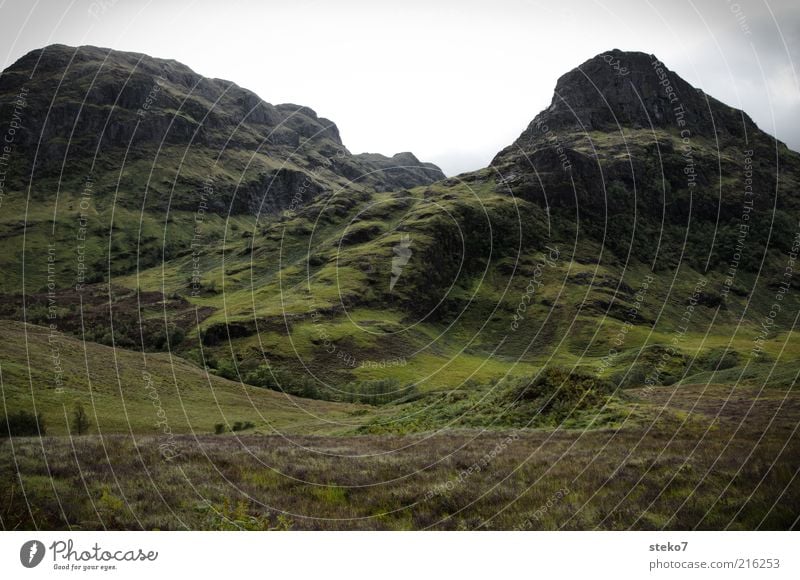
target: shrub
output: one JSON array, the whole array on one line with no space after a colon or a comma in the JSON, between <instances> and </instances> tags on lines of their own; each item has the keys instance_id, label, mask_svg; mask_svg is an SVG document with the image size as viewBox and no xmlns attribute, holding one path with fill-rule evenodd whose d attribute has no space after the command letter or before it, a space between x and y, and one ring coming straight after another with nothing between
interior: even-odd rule
<instances>
[{"instance_id":1,"label":"shrub","mask_svg":"<svg viewBox=\"0 0 800 580\"><path fill-rule=\"evenodd\" d=\"M238 380L238 374L236 370L232 364L227 361L223 361L217 366L216 370L216 374L224 378L235 381Z\"/></svg>"},{"instance_id":2,"label":"shrub","mask_svg":"<svg viewBox=\"0 0 800 580\"><path fill-rule=\"evenodd\" d=\"M399 381L394 378L369 380L358 383L350 383L344 388L345 392L344 399L349 402L354 402L375 405L381 405L409 401L418 397L416 386L412 385L401 387Z\"/></svg>"},{"instance_id":3,"label":"shrub","mask_svg":"<svg viewBox=\"0 0 800 580\"><path fill-rule=\"evenodd\" d=\"M237 421L233 424L232 431L242 431L254 428L255 424L250 421Z\"/></svg>"},{"instance_id":4,"label":"shrub","mask_svg":"<svg viewBox=\"0 0 800 580\"><path fill-rule=\"evenodd\" d=\"M226 427L224 423L218 423L214 425L214 433L218 435L222 434L226 431Z\"/></svg>"},{"instance_id":5,"label":"shrub","mask_svg":"<svg viewBox=\"0 0 800 580\"><path fill-rule=\"evenodd\" d=\"M299 376L278 368L271 368L266 365L261 365L245 375L244 380L247 383L256 386L282 392L301 397L319 399L331 399L317 389L316 381L311 377L303 375Z\"/></svg>"},{"instance_id":6,"label":"shrub","mask_svg":"<svg viewBox=\"0 0 800 580\"><path fill-rule=\"evenodd\" d=\"M738 351L721 348L716 348L710 350L702 355L699 361L705 370L714 371L724 370L736 367L740 364L740 357Z\"/></svg>"},{"instance_id":7,"label":"shrub","mask_svg":"<svg viewBox=\"0 0 800 580\"><path fill-rule=\"evenodd\" d=\"M181 327L177 327L172 330L170 337L170 347L174 348L180 344L185 338L185 332Z\"/></svg>"},{"instance_id":8,"label":"shrub","mask_svg":"<svg viewBox=\"0 0 800 580\"><path fill-rule=\"evenodd\" d=\"M578 373L557 367L550 367L543 370L538 376L521 378L511 381L505 393L505 402L527 413L539 415L544 422L559 422L576 412L600 407L608 401L615 390L613 383L592 375Z\"/></svg>"},{"instance_id":9,"label":"shrub","mask_svg":"<svg viewBox=\"0 0 800 580\"><path fill-rule=\"evenodd\" d=\"M271 368L263 364L245 375L244 381L249 384L301 397L324 400L354 402L375 405L380 405L413 400L418 394L416 387L412 385L403 387L396 379L392 378L363 381L358 383L349 383L340 390L320 388L314 378L306 375L297 375L279 368Z\"/></svg>"},{"instance_id":10,"label":"shrub","mask_svg":"<svg viewBox=\"0 0 800 580\"><path fill-rule=\"evenodd\" d=\"M0 437L17 436L21 436L46 435L46 430L44 421L40 414L35 414L22 410L4 417L0 424Z\"/></svg>"},{"instance_id":11,"label":"shrub","mask_svg":"<svg viewBox=\"0 0 800 580\"><path fill-rule=\"evenodd\" d=\"M291 529L292 523L288 517L282 514L273 521L267 513L251 513L250 507L247 502L241 500L234 502L225 497L220 505L207 500L197 505L195 511L201 519L200 528L205 530L224 531L286 531Z\"/></svg>"}]
</instances>

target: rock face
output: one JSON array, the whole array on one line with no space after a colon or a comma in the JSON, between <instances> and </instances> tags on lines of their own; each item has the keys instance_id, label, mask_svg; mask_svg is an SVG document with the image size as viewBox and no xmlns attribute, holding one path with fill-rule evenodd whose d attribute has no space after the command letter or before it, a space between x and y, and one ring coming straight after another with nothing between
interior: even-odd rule
<instances>
[{"instance_id":1,"label":"rock face","mask_svg":"<svg viewBox=\"0 0 800 580\"><path fill-rule=\"evenodd\" d=\"M17 132L8 183L23 187L32 173L35 185L46 191L65 185L77 186L90 173L99 192L115 190L117 178L121 189L151 188L171 195L175 206L195 206L196 193L209 180L214 182L216 205L222 212L229 207L235 212L285 208L301 186L305 195L353 187L392 190L427 184L445 177L436 166L399 159L395 165L387 158L374 159L351 155L342 142L336 125L307 107L292 104L272 105L260 99L256 94L227 81L205 78L176 61L88 46L76 48L56 44L27 54L0 75L0 120L11 120L17 95L25 94L24 130Z\"/></svg>"},{"instance_id":2,"label":"rock face","mask_svg":"<svg viewBox=\"0 0 800 580\"><path fill-rule=\"evenodd\" d=\"M678 116L693 136L732 138L744 138L747 132L752 133L759 130L747 114L724 104L693 87L665 66L656 56L638 52L625 52L615 49L594 57L558 79L550 106L535 117L517 141L500 155L507 151L534 146L547 140L547 131L570 132L614 132L624 128L635 129L672 129L678 127Z\"/></svg>"},{"instance_id":3,"label":"rock face","mask_svg":"<svg viewBox=\"0 0 800 580\"><path fill-rule=\"evenodd\" d=\"M517 140L494 157L498 191L528 199L580 224L581 229L621 253L630 248L644 260L657 252L659 240L693 244L689 256L703 266L725 259L715 236L721 232L728 245L744 218L751 226L749 241L768 235L773 224L781 224L781 235L791 240L794 216L800 208L800 156L759 129L746 113L726 105L690 85L650 54L613 50L590 59L558 80L550 107L538 114Z\"/></svg>"},{"instance_id":4,"label":"rock face","mask_svg":"<svg viewBox=\"0 0 800 580\"><path fill-rule=\"evenodd\" d=\"M377 176L383 175L390 176L393 184L399 184L403 188L411 188L422 183L427 183L433 175L440 175L441 171L436 165L419 161L411 152L402 152L389 157L375 153L364 153L353 156L367 166L375 167ZM445 177L441 175L440 179Z\"/></svg>"}]
</instances>

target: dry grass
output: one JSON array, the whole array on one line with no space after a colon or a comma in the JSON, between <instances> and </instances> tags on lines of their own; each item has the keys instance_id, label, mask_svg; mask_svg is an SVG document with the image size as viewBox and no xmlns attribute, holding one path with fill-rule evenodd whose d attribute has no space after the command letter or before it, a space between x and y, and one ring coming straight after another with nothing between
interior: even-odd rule
<instances>
[{"instance_id":1,"label":"dry grass","mask_svg":"<svg viewBox=\"0 0 800 580\"><path fill-rule=\"evenodd\" d=\"M5 440L0 457L0 515L4 529L103 529L591 529L797 529L800 503L798 420L800 409L796 393L772 390L760 398L755 391L738 392L729 400L726 386L686 386L679 389L661 388L645 393L640 403L665 409L661 417L651 425L619 430L486 432L466 431L414 436L283 437L279 436L178 436L175 442L176 458L166 461L159 453L159 440L151 435L133 439L125 436Z\"/></svg>"}]
</instances>

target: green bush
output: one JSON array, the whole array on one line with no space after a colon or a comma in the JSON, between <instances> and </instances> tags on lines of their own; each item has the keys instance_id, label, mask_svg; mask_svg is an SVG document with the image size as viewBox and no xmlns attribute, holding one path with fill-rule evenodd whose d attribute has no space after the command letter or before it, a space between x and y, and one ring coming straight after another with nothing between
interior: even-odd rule
<instances>
[{"instance_id":1,"label":"green bush","mask_svg":"<svg viewBox=\"0 0 800 580\"><path fill-rule=\"evenodd\" d=\"M219 363L216 369L216 374L224 378L234 381L239 380L237 372L233 365L229 361L224 361Z\"/></svg>"},{"instance_id":2,"label":"green bush","mask_svg":"<svg viewBox=\"0 0 800 580\"><path fill-rule=\"evenodd\" d=\"M541 417L540 422L560 422L567 417L577 412L598 408L608 402L616 389L613 383L595 376L572 371L558 367L549 367L540 372L538 376L524 377L510 381L505 393L505 402L518 410Z\"/></svg>"},{"instance_id":3,"label":"green bush","mask_svg":"<svg viewBox=\"0 0 800 580\"><path fill-rule=\"evenodd\" d=\"M704 370L713 371L718 371L725 370L736 367L740 364L740 357L737 351L724 348L715 348L708 351L701 356L699 360Z\"/></svg>"},{"instance_id":4,"label":"green bush","mask_svg":"<svg viewBox=\"0 0 800 580\"><path fill-rule=\"evenodd\" d=\"M331 400L332 397L318 389L315 379L309 376L292 374L282 369L262 365L245 375L244 380L248 384L306 398Z\"/></svg>"},{"instance_id":5,"label":"green bush","mask_svg":"<svg viewBox=\"0 0 800 580\"><path fill-rule=\"evenodd\" d=\"M46 430L43 419L40 414L35 414L22 410L15 413L9 414L0 421L0 437L46 435Z\"/></svg>"},{"instance_id":6,"label":"green bush","mask_svg":"<svg viewBox=\"0 0 800 580\"><path fill-rule=\"evenodd\" d=\"M350 383L343 388L345 392L342 398L348 402L360 403L374 405L382 405L410 401L417 397L418 393L415 385L402 387L397 379L393 378L369 380L358 383Z\"/></svg>"},{"instance_id":7,"label":"green bush","mask_svg":"<svg viewBox=\"0 0 800 580\"><path fill-rule=\"evenodd\" d=\"M318 385L315 379L311 376L294 374L286 370L278 368L272 368L262 365L245 375L244 381L249 384L260 387L283 392L292 395L307 398L334 401L339 401L378 405L411 401L419 395L415 386L408 386L404 387L394 378L371 380L347 384L340 390L331 389Z\"/></svg>"}]
</instances>

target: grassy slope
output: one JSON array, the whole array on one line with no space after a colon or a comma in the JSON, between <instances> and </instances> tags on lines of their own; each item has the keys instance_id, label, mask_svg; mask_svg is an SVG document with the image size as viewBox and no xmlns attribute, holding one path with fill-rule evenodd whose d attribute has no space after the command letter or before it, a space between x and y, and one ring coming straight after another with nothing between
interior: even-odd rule
<instances>
[{"instance_id":1,"label":"grassy slope","mask_svg":"<svg viewBox=\"0 0 800 580\"><path fill-rule=\"evenodd\" d=\"M107 272L108 234L114 214L111 281L117 285L184 297L208 313L198 327L190 320L186 339L176 352L197 364L201 359L199 336L215 326L221 338L201 353L213 368L222 362L235 367L242 377L264 361L335 385L390 376L404 383L416 382L422 391L458 387L468 380L486 383L507 374L528 374L550 364L577 366L620 378L631 368L627 382L633 386L652 370L658 349L670 344L697 280L705 279L709 296L719 296L724 278L713 271L703 275L687 267L657 272L633 327L628 330L619 356L604 362L626 320L635 293L650 269L634 260L625 262L595 242L548 223L540 207L497 193L491 174L479 171L464 182L452 181L395 193L340 192L309 203L292 216L226 219L208 214L201 227L200 263L203 291L194 297L189 290L193 256L185 250L194 233L194 213L173 211L169 220L149 210L140 215L124 207L94 206L88 254L96 258L89 271ZM737 366L748 364L754 340L774 299L774 267L759 279L743 271L736 277L738 289L721 308L703 303L693 312L690 329L678 346L679 357L669 367L670 382L713 370L713 353L726 348L738 352ZM25 291L44 289L47 246L55 207L32 202L25 232ZM69 288L75 281L76 200L65 193L58 205L73 210L57 213L57 289ZM768 361L780 356L781 365L796 359L798 347L789 331L798 302L792 291L765 346ZM4 283L21 291L22 232L6 219L9 268ZM411 235L413 254L392 292L387 288L400 227ZM453 235L460 239L446 259L463 258L462 269L432 282L432 271L447 269L432 262ZM534 275L542 283L517 327L512 330L513 315ZM546 255L545 243L561 250L557 261L535 272ZM9 197L7 216L24 214L24 201ZM244 324L249 328L228 342L225 324ZM523 241L513 239L519 219L532 233ZM144 315L157 318L160 308L156 302ZM160 261L166 239L169 260ZM456 226L441 216L458 216ZM433 317L427 314L443 298Z\"/></svg>"},{"instance_id":2,"label":"grassy slope","mask_svg":"<svg viewBox=\"0 0 800 580\"><path fill-rule=\"evenodd\" d=\"M730 389L719 385L706 388L656 388L646 398L665 411L657 422L624 428L584 431L514 431L502 433L455 431L427 437L243 437L179 437L179 455L169 462L159 459L153 438L140 438L135 444L126 437L61 439L21 439L14 442L13 459L17 464L38 525L45 528L202 529L786 529L796 526L800 502L800 481L796 478L798 394L785 392L762 398L754 390L741 390L731 398ZM13 475L12 452L0 461L0 476L9 482L1 499L5 527L31 528L31 517Z\"/></svg>"},{"instance_id":3,"label":"grassy slope","mask_svg":"<svg viewBox=\"0 0 800 580\"><path fill-rule=\"evenodd\" d=\"M251 325L250 335L209 348L216 358L229 358L234 351L245 371L265 357L302 373L305 366L322 373L332 382L393 376L403 381L420 380L424 389L458 386L469 377L482 381L508 373L525 374L547 364L575 365L597 369L610 351L649 269L635 260L626 262L585 237L576 242L564 230L544 239L561 250L559 261L543 269L537 279L542 283L517 330L511 330L514 313L538 264L544 259L544 241L535 241L519 253L494 251L487 268L459 272L455 284L425 287L432 265L425 259L439 247L442 210L430 211L432 201L456 216L476 205L483 207L496 228L512 212L541 217L529 203L496 195L491 179L474 183L423 187L404 194L380 194L350 198L332 222L324 218L341 200L337 197L318 201L297 217L275 221L255 229L253 254L219 250L204 273L218 291L192 300L197 304L217 310L201 324L205 327L240 321ZM743 270L737 275L738 294L731 293L724 305L702 304L693 312L689 331L678 346L685 367L677 378L710 370L690 361L725 347L739 352L742 363L748 357L762 322L774 300L775 265L758 279ZM622 348L626 355L614 358L608 372L623 373L644 347L670 344L698 279L706 282L705 294L718 299L725 279L714 271L703 274L683 266L677 274L670 270L657 272ZM177 293L185 289L179 274L187 266L179 260L116 280L122 284ZM764 350L773 358L784 348L784 362L797 354L796 341L786 341L792 323L791 314L798 305L796 293L791 293ZM398 223L412 235L414 252L393 292L387 292L393 248L399 241ZM370 239L354 244L341 244L343 234L370 221L377 214L383 226ZM414 310L417 299L430 296L447 298L438 318ZM402 357L404 365L384 370L361 366L361 362ZM325 353L324 340L331 340L339 353L356 359L355 369Z\"/></svg>"},{"instance_id":4,"label":"grassy slope","mask_svg":"<svg viewBox=\"0 0 800 580\"><path fill-rule=\"evenodd\" d=\"M108 347L60 335L55 343L63 374L63 393L56 392L52 347L45 328L3 321L0 325L0 360L2 364L2 393L5 409L9 411L24 410L41 412L45 420L48 434L63 434L67 432L67 414L71 414L75 402L82 401L93 423L92 432L150 434L159 433L157 412L161 406L172 433L212 433L216 423L253 422L258 433L280 432L329 433L351 430L348 424L359 424L352 416L356 406L298 399L272 391L242 385L207 373L179 357L163 353L140 353ZM149 382L144 377L145 369L151 378Z\"/></svg>"}]
</instances>

